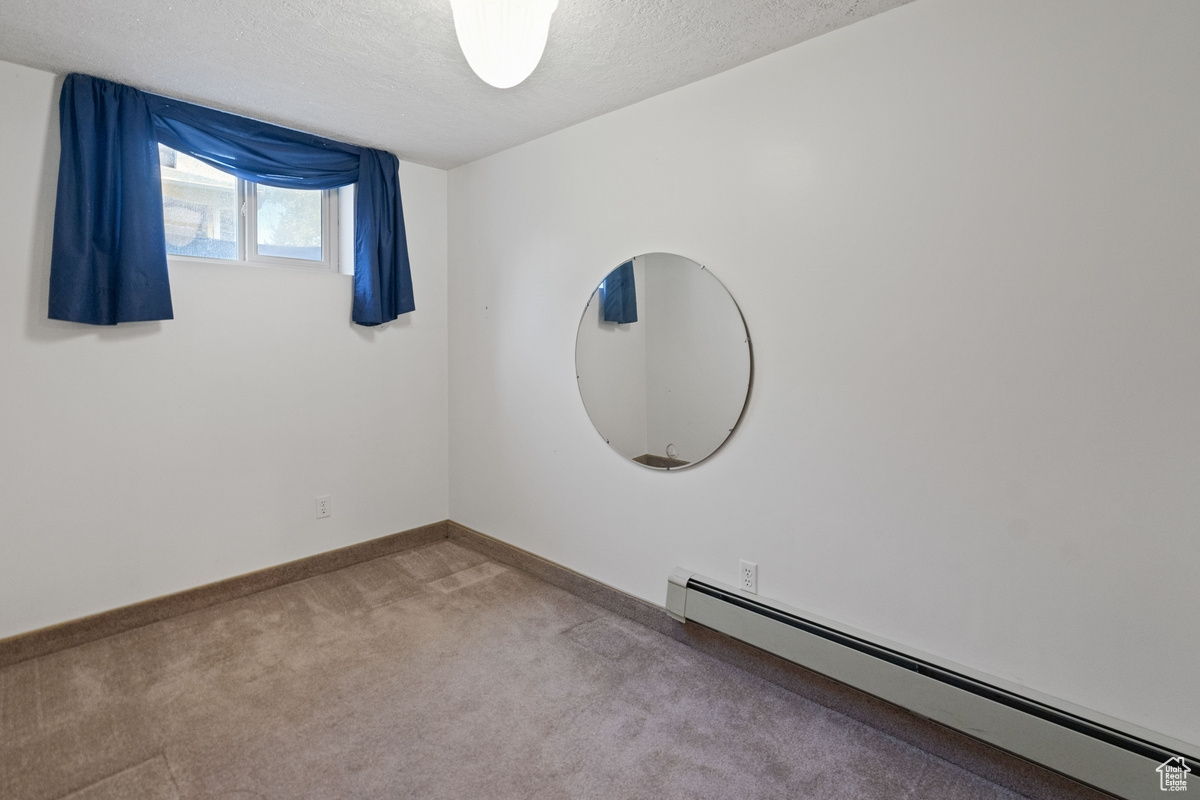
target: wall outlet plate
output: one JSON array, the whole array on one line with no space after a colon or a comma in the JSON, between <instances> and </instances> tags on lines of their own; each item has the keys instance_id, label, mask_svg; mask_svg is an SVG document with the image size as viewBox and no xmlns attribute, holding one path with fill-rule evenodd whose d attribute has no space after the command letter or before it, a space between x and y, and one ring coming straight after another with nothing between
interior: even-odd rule
<instances>
[{"instance_id":1,"label":"wall outlet plate","mask_svg":"<svg viewBox=\"0 0 1200 800\"><path fill-rule=\"evenodd\" d=\"M757 594L758 564L742 560L740 563L740 568L739 587L744 591Z\"/></svg>"},{"instance_id":2,"label":"wall outlet plate","mask_svg":"<svg viewBox=\"0 0 1200 800\"><path fill-rule=\"evenodd\" d=\"M332 508L332 504L331 495L323 495L316 497L316 517L319 519L331 516Z\"/></svg>"}]
</instances>

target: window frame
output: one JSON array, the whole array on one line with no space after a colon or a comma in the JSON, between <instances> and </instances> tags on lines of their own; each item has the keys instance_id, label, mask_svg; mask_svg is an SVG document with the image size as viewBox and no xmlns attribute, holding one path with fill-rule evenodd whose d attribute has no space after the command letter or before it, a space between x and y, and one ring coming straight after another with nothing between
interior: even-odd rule
<instances>
[{"instance_id":1,"label":"window frame","mask_svg":"<svg viewBox=\"0 0 1200 800\"><path fill-rule=\"evenodd\" d=\"M338 188L321 190L321 225L322 257L321 261L263 254L258 252L257 222L258 212L257 192L259 184L238 178L240 217L239 233L245 232L244 242L240 242L238 247L240 260L256 266L292 267L310 269L321 269L339 272L339 219Z\"/></svg>"},{"instance_id":2,"label":"window frame","mask_svg":"<svg viewBox=\"0 0 1200 800\"><path fill-rule=\"evenodd\" d=\"M321 192L322 236L322 257L321 261L258 253L257 226L257 193L258 183L246 180L231 173L226 173L235 180L237 209L236 258L225 258L197 255L167 254L168 264L177 262L295 269L353 275L354 200L355 184L323 190L304 190ZM343 241L342 232L348 233L349 243Z\"/></svg>"}]
</instances>

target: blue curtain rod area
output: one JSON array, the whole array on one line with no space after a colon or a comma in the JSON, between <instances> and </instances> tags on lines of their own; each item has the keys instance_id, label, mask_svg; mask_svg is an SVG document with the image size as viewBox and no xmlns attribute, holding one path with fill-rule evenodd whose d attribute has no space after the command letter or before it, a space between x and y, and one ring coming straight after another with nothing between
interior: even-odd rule
<instances>
[{"instance_id":1,"label":"blue curtain rod area","mask_svg":"<svg viewBox=\"0 0 1200 800\"><path fill-rule=\"evenodd\" d=\"M243 179L270 186L297 189L327 189L356 183L353 322L367 327L385 323L415 309L398 175L398 158L389 152L352 145L149 93L127 86L78 73L66 77L60 97L61 152L52 249L49 306L49 318L98 325L173 318L167 266L158 145L163 144Z\"/></svg>"}]
</instances>

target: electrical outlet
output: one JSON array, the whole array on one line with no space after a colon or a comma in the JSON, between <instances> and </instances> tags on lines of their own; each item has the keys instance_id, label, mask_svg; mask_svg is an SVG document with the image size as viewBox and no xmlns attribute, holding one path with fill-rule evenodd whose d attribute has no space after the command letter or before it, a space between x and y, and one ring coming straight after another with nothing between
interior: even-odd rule
<instances>
[{"instance_id":1,"label":"electrical outlet","mask_svg":"<svg viewBox=\"0 0 1200 800\"><path fill-rule=\"evenodd\" d=\"M742 560L740 563L740 588L745 591L757 594L758 564Z\"/></svg>"},{"instance_id":2,"label":"electrical outlet","mask_svg":"<svg viewBox=\"0 0 1200 800\"><path fill-rule=\"evenodd\" d=\"M331 495L324 495L316 497L316 517L319 519L331 516L332 508L332 504Z\"/></svg>"}]
</instances>

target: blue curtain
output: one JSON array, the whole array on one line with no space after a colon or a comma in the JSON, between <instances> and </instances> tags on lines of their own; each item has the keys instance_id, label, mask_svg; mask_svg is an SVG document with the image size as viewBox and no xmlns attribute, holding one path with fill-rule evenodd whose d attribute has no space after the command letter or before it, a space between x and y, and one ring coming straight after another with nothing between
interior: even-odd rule
<instances>
[{"instance_id":1,"label":"blue curtain","mask_svg":"<svg viewBox=\"0 0 1200 800\"><path fill-rule=\"evenodd\" d=\"M71 74L64 83L60 103L62 145L51 269L50 318L97 324L171 318L157 146L159 142L248 181L283 188L326 189L357 182L353 320L360 325L379 325L415 309L398 178L398 159L386 151L363 148L159 96L85 75Z\"/></svg>"},{"instance_id":2,"label":"blue curtain","mask_svg":"<svg viewBox=\"0 0 1200 800\"><path fill-rule=\"evenodd\" d=\"M603 305L603 320L620 324L637 322L637 311L633 264L632 260L622 264L608 274L604 282Z\"/></svg>"},{"instance_id":3,"label":"blue curtain","mask_svg":"<svg viewBox=\"0 0 1200 800\"><path fill-rule=\"evenodd\" d=\"M62 147L58 179L49 298L49 318L108 326L122 321L172 319L164 234L161 189L154 124L142 93L129 87L74 75L67 77L60 98L60 128Z\"/></svg>"}]
</instances>

